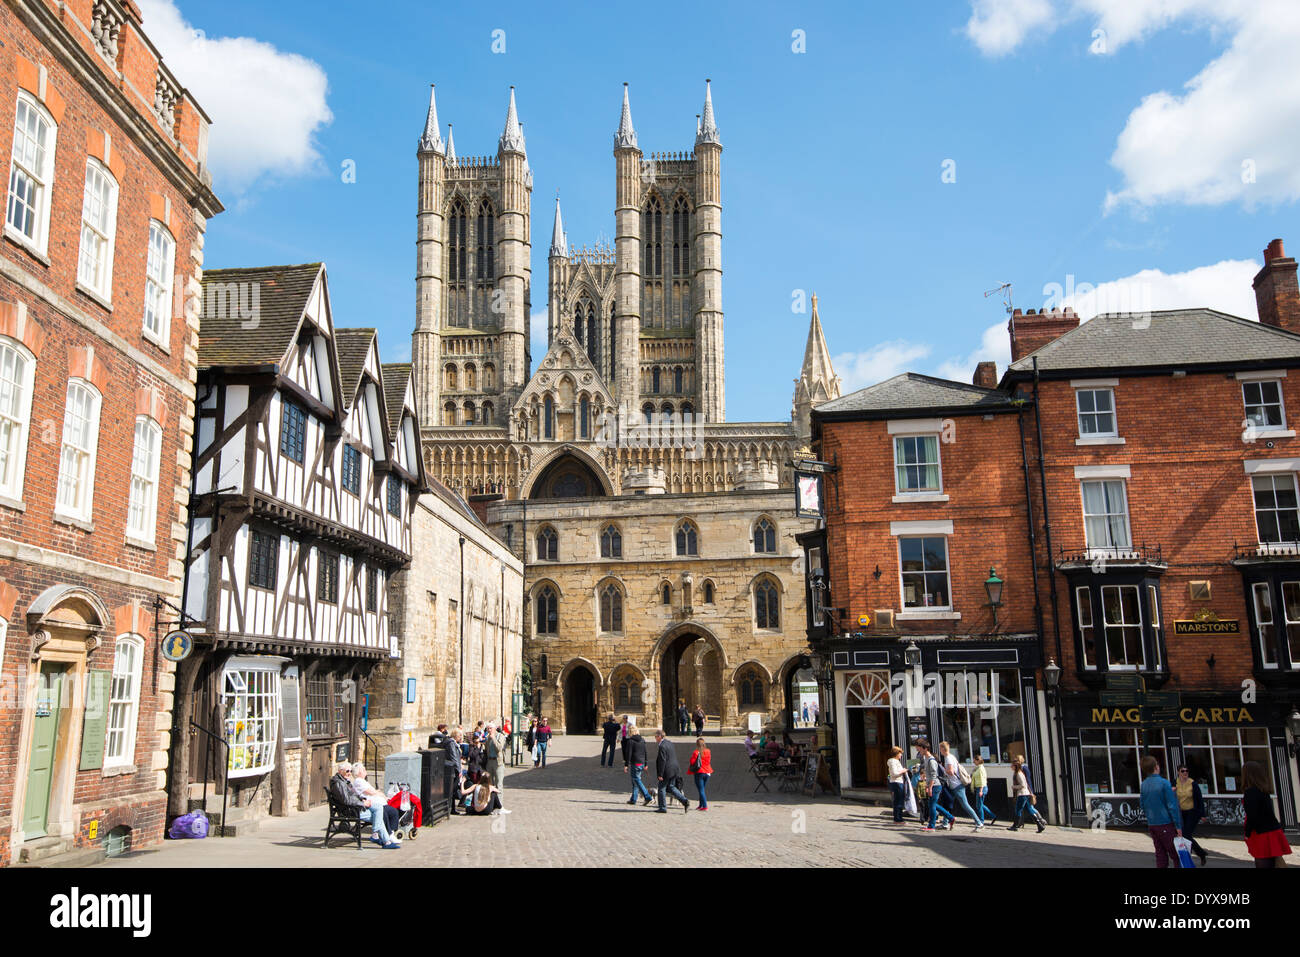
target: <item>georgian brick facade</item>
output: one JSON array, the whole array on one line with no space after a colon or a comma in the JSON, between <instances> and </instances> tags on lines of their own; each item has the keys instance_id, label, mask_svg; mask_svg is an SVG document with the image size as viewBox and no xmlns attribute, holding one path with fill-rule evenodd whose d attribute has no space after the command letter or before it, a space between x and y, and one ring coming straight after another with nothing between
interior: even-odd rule
<instances>
[{"instance_id":1,"label":"georgian brick facade","mask_svg":"<svg viewBox=\"0 0 1300 957\"><path fill-rule=\"evenodd\" d=\"M0 862L34 859L78 848L101 853L111 832L137 846L161 839L165 810L163 787L171 728L172 666L156 654L155 599L178 602L186 524L198 318L197 290L206 219L221 211L205 169L207 118L161 62L142 30L140 13L130 0L72 0L66 3L10 0L0 5L0 144L9 189L0 255L0 351L4 351L5 470L0 485L0 640L5 705L0 717ZM82 272L83 232L89 222L107 241ZM147 293L151 234L154 238L153 294ZM88 176L100 208L87 205ZM114 710L97 699L104 690L118 703ZM163 609L163 631L176 615ZM15 213L15 193L28 204Z\"/></svg>"}]
</instances>

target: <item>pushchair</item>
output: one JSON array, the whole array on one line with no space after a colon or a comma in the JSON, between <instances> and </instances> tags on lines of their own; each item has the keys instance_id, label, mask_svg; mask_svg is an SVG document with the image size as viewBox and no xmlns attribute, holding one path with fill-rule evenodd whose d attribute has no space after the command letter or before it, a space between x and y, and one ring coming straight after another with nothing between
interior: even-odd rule
<instances>
[{"instance_id":1,"label":"pushchair","mask_svg":"<svg viewBox=\"0 0 1300 957\"><path fill-rule=\"evenodd\" d=\"M401 840L414 840L420 827L415 822L415 810L411 800L411 786L407 783L394 784L390 784L388 790L390 804L394 796L400 795L400 800L397 805L399 815L397 826L391 830Z\"/></svg>"}]
</instances>

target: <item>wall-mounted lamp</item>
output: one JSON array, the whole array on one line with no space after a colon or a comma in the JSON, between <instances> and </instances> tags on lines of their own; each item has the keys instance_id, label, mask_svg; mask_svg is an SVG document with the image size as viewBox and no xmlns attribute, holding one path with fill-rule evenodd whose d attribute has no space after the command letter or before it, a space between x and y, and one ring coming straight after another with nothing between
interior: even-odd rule
<instances>
[{"instance_id":1,"label":"wall-mounted lamp","mask_svg":"<svg viewBox=\"0 0 1300 957\"><path fill-rule=\"evenodd\" d=\"M997 611L1002 602L1003 580L997 576L995 569L991 566L989 578L983 583L993 612L993 630L997 632Z\"/></svg>"}]
</instances>

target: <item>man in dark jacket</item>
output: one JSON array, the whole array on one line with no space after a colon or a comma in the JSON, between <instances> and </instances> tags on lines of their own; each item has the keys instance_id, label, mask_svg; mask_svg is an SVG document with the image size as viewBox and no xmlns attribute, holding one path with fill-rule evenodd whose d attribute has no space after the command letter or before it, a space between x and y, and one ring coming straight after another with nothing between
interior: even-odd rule
<instances>
[{"instance_id":1,"label":"man in dark jacket","mask_svg":"<svg viewBox=\"0 0 1300 957\"><path fill-rule=\"evenodd\" d=\"M457 807L459 803L460 787L460 780L462 772L462 758L463 754L459 737L463 737L458 728L456 732L444 735L444 743L446 754L444 764L445 771L444 778L444 798L448 801L450 814L454 815L458 813Z\"/></svg>"},{"instance_id":2,"label":"man in dark jacket","mask_svg":"<svg viewBox=\"0 0 1300 957\"><path fill-rule=\"evenodd\" d=\"M355 810L362 821L370 823L372 828L372 840L380 844L385 849L398 849L401 845L392 840L385 828L383 816L383 805L375 801L363 799L356 791L351 780L352 766L346 763L340 763L329 785L331 794L339 804Z\"/></svg>"},{"instance_id":3,"label":"man in dark jacket","mask_svg":"<svg viewBox=\"0 0 1300 957\"><path fill-rule=\"evenodd\" d=\"M620 726L615 720L615 716L611 713L602 726L603 736L603 742L601 756L601 766L614 767L614 753L617 746L617 740ZM606 754L608 754L608 765L606 765Z\"/></svg>"},{"instance_id":4,"label":"man in dark jacket","mask_svg":"<svg viewBox=\"0 0 1300 957\"><path fill-rule=\"evenodd\" d=\"M680 699L677 711L678 731L679 734L688 734L690 729L690 714L688 710L684 699Z\"/></svg>"},{"instance_id":5,"label":"man in dark jacket","mask_svg":"<svg viewBox=\"0 0 1300 957\"><path fill-rule=\"evenodd\" d=\"M630 725L628 740L628 769L632 782L632 795L627 803L635 806L638 793L643 797L645 806L649 806L652 802L653 798L642 781L642 776L647 762L646 753L646 745L635 725Z\"/></svg>"},{"instance_id":6,"label":"man in dark jacket","mask_svg":"<svg viewBox=\"0 0 1300 957\"><path fill-rule=\"evenodd\" d=\"M678 782L682 779L673 743L666 738L662 730L656 730L655 739L658 746L656 765L656 773L659 781L658 794L658 813L667 813L666 796L669 794L682 803L685 811L689 811L689 802L681 791Z\"/></svg>"}]
</instances>

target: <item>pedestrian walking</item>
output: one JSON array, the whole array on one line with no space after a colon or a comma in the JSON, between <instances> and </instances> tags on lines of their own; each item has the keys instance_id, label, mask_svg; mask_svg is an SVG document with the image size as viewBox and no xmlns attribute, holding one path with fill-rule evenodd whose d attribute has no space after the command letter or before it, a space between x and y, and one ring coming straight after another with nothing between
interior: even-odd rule
<instances>
[{"instance_id":1,"label":"pedestrian walking","mask_svg":"<svg viewBox=\"0 0 1300 957\"><path fill-rule=\"evenodd\" d=\"M977 814L982 820L986 820L990 823L996 822L996 818L992 811L984 805L984 801L988 792L987 779L987 770L984 765L984 759L979 754L972 757L974 769L971 775L971 786L975 799L975 807Z\"/></svg>"},{"instance_id":2,"label":"pedestrian walking","mask_svg":"<svg viewBox=\"0 0 1300 957\"><path fill-rule=\"evenodd\" d=\"M645 743L634 724L629 723L628 728L629 734L627 739L628 765L627 769L631 779L632 795L627 803L635 806L638 795L643 798L644 806L649 806L653 799L642 781L642 777L647 761Z\"/></svg>"},{"instance_id":3,"label":"pedestrian walking","mask_svg":"<svg viewBox=\"0 0 1300 957\"><path fill-rule=\"evenodd\" d=\"M530 717L529 725L524 738L524 746L526 751L532 754L536 743L535 739L536 719Z\"/></svg>"},{"instance_id":4,"label":"pedestrian walking","mask_svg":"<svg viewBox=\"0 0 1300 957\"><path fill-rule=\"evenodd\" d=\"M627 771L629 764L629 749L628 740L630 732L629 730L633 725L630 719L630 716L625 714L622 721L620 735L620 741L624 764L625 771Z\"/></svg>"},{"instance_id":5,"label":"pedestrian walking","mask_svg":"<svg viewBox=\"0 0 1300 957\"><path fill-rule=\"evenodd\" d=\"M690 760L688 770L694 776L699 798L697 811L708 811L706 790L708 782L713 772L711 765L711 754L703 737L699 735L696 742L696 749L693 753Z\"/></svg>"},{"instance_id":6,"label":"pedestrian walking","mask_svg":"<svg viewBox=\"0 0 1300 957\"><path fill-rule=\"evenodd\" d=\"M669 795L682 803L685 812L690 810L689 802L681 791L681 774L673 743L665 737L664 731L660 729L655 732L655 739L658 746L656 761L656 774L658 781L658 813L667 813L666 800Z\"/></svg>"},{"instance_id":7,"label":"pedestrian walking","mask_svg":"<svg viewBox=\"0 0 1300 957\"><path fill-rule=\"evenodd\" d=\"M615 719L615 715L610 713L602 726L603 738L601 757L601 766L614 767L614 754L621 728ZM608 753L608 765L605 761Z\"/></svg>"},{"instance_id":8,"label":"pedestrian walking","mask_svg":"<svg viewBox=\"0 0 1300 957\"><path fill-rule=\"evenodd\" d=\"M1045 823L1035 806L1036 800L1023 767L1023 758L1019 756L1012 759L1012 794L1015 802L1014 821L1009 830L1016 831L1024 826L1026 814L1037 821L1037 833L1042 833L1046 828Z\"/></svg>"},{"instance_id":9,"label":"pedestrian walking","mask_svg":"<svg viewBox=\"0 0 1300 957\"><path fill-rule=\"evenodd\" d=\"M948 824L956 820L951 811L941 805L939 797L943 790L940 766L935 756L930 750L928 739L921 738L916 741L915 746L920 763L925 793L928 799L929 812L923 831L935 831L938 813L943 813Z\"/></svg>"},{"instance_id":10,"label":"pedestrian walking","mask_svg":"<svg viewBox=\"0 0 1300 957\"><path fill-rule=\"evenodd\" d=\"M538 724L534 734L538 756L533 763L536 768L539 763L542 768L546 768L546 758L548 746L552 735L551 728L544 717L539 717Z\"/></svg>"},{"instance_id":11,"label":"pedestrian walking","mask_svg":"<svg viewBox=\"0 0 1300 957\"><path fill-rule=\"evenodd\" d=\"M694 711L694 720L697 738L702 735L706 717L705 712L702 706L697 705Z\"/></svg>"},{"instance_id":12,"label":"pedestrian walking","mask_svg":"<svg viewBox=\"0 0 1300 957\"><path fill-rule=\"evenodd\" d=\"M903 812L906 795L906 780L907 772L902 763L901 758L903 752L900 747L895 746L891 750L890 756L887 761L888 781L891 793L893 806L893 823L898 824L904 823Z\"/></svg>"},{"instance_id":13,"label":"pedestrian walking","mask_svg":"<svg viewBox=\"0 0 1300 957\"><path fill-rule=\"evenodd\" d=\"M1155 849L1156 868L1167 868L1171 859L1174 867L1182 867L1174 843L1175 837L1181 836L1181 815L1176 793L1168 781L1161 775L1157 759L1150 754L1141 759L1140 765L1143 778L1140 791L1140 802Z\"/></svg>"},{"instance_id":14,"label":"pedestrian walking","mask_svg":"<svg viewBox=\"0 0 1300 957\"><path fill-rule=\"evenodd\" d=\"M689 733L690 721L690 713L687 708L686 703L684 699L679 699L679 704L677 710L677 714L678 734L685 734Z\"/></svg>"},{"instance_id":15,"label":"pedestrian walking","mask_svg":"<svg viewBox=\"0 0 1300 957\"><path fill-rule=\"evenodd\" d=\"M1261 762L1247 761L1242 768L1245 843L1258 868L1274 868L1287 866L1285 859L1292 851L1274 812L1271 796L1272 788L1267 769Z\"/></svg>"},{"instance_id":16,"label":"pedestrian walking","mask_svg":"<svg viewBox=\"0 0 1300 957\"><path fill-rule=\"evenodd\" d=\"M943 765L943 785L949 799L955 806L959 807L969 815L974 823L976 831L985 827L982 815L976 814L966 797L966 788L971 782L971 776L960 763L947 741L941 741L939 747Z\"/></svg>"},{"instance_id":17,"label":"pedestrian walking","mask_svg":"<svg viewBox=\"0 0 1300 957\"><path fill-rule=\"evenodd\" d=\"M1190 777L1188 768L1184 765L1179 767L1174 785L1182 818L1182 826L1183 836L1191 843L1192 851L1199 856L1202 868L1207 864L1207 854L1194 838L1196 827L1205 814L1205 808L1203 798L1199 784Z\"/></svg>"}]
</instances>

